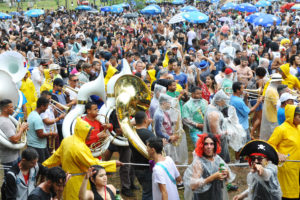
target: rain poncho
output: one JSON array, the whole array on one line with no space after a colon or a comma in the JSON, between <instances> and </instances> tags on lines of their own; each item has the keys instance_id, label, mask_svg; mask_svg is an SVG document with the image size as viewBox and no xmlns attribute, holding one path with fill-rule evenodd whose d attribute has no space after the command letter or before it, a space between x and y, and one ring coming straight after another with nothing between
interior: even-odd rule
<instances>
[{"instance_id":1,"label":"rain poncho","mask_svg":"<svg viewBox=\"0 0 300 200\"><path fill-rule=\"evenodd\" d=\"M284 123L276 128L267 143L271 144L280 154L291 155L287 158L290 160L300 160L300 134L299 125L297 128L293 123L296 106L292 105L287 105L285 108L285 113L286 119ZM300 167L299 163L293 162L286 162L280 167L278 167L278 178L281 188L283 194L282 196L286 198L299 198L300 189L299 184L299 179Z\"/></svg>"},{"instance_id":2,"label":"rain poncho","mask_svg":"<svg viewBox=\"0 0 300 200\"><path fill-rule=\"evenodd\" d=\"M224 122L223 127L226 132L227 132L229 143L229 145L233 150L237 152L246 144L247 140L247 134L242 126L239 122L239 121L238 117L236 113L236 109L233 106L229 105L228 108L227 112L228 116L224 118Z\"/></svg>"},{"instance_id":3,"label":"rain poncho","mask_svg":"<svg viewBox=\"0 0 300 200\"><path fill-rule=\"evenodd\" d=\"M162 86L158 84L155 84L154 90L154 94L150 104L150 109L149 107L150 115L151 119L153 119L155 112L159 106L159 102L158 100L161 93L166 93L166 87Z\"/></svg>"},{"instance_id":4,"label":"rain poncho","mask_svg":"<svg viewBox=\"0 0 300 200\"><path fill-rule=\"evenodd\" d=\"M154 115L154 129L156 136L164 138L169 139L169 137L176 134L180 136L180 139L174 144L169 143L164 146L165 151L167 156L169 156L173 159L175 163L180 164L188 164L188 154L186 136L182 126L181 114L180 113L178 99L169 96L165 94L161 94L159 100L160 107L156 111ZM171 106L171 108L167 110L162 105L166 103L169 103Z\"/></svg>"},{"instance_id":5,"label":"rain poncho","mask_svg":"<svg viewBox=\"0 0 300 200\"><path fill-rule=\"evenodd\" d=\"M276 107L279 97L277 90L277 83L271 82L267 89L265 93L265 98L263 106L262 119L260 130L260 139L264 140L268 140L270 136L274 130L278 125L277 116L277 111Z\"/></svg>"},{"instance_id":6,"label":"rain poncho","mask_svg":"<svg viewBox=\"0 0 300 200\"><path fill-rule=\"evenodd\" d=\"M267 165L264 168L264 173L260 176L256 171L255 173L251 172L247 175L247 181L248 187L247 191L249 200L263 199L266 200L281 200L281 191L279 183L277 177L277 166L273 164L269 161Z\"/></svg>"},{"instance_id":7,"label":"rain poncho","mask_svg":"<svg viewBox=\"0 0 300 200\"><path fill-rule=\"evenodd\" d=\"M169 63L169 59L168 55L167 55L169 51L167 51L165 55L165 57L163 61L163 66L164 68L168 67Z\"/></svg>"},{"instance_id":8,"label":"rain poncho","mask_svg":"<svg viewBox=\"0 0 300 200\"><path fill-rule=\"evenodd\" d=\"M287 87L291 89L296 89L300 90L300 81L297 79L298 78L290 74L290 68L289 63L286 64L280 66L281 71L285 74L286 78L284 78L283 82L282 80L282 84L289 86Z\"/></svg>"},{"instance_id":9,"label":"rain poncho","mask_svg":"<svg viewBox=\"0 0 300 200\"><path fill-rule=\"evenodd\" d=\"M182 111L182 117L184 124L185 124L189 127L190 131L190 136L195 146L198 138L197 134L203 134L201 133L203 132L196 128L196 126L198 123L203 124L204 122L204 114L206 113L206 109L208 105L208 102L204 99L195 99L191 98L189 101L184 104Z\"/></svg>"},{"instance_id":10,"label":"rain poncho","mask_svg":"<svg viewBox=\"0 0 300 200\"><path fill-rule=\"evenodd\" d=\"M22 83L20 90L21 91L23 92L27 100L26 106L27 110L27 115L28 115L36 108L37 94L33 83L31 79L29 78L28 77L25 81L23 78Z\"/></svg>"},{"instance_id":11,"label":"rain poncho","mask_svg":"<svg viewBox=\"0 0 300 200\"><path fill-rule=\"evenodd\" d=\"M220 155L226 163L230 162L230 157L228 147L228 137L226 133L227 130L225 121L225 117L222 112L224 110L228 109L229 103L229 98L222 89L215 94L211 104L207 107L207 109L204 120L204 126L203 131L204 133L217 134L221 135L221 147L222 151L221 151ZM221 101L225 101L225 105L221 107L222 106L216 105L218 104L216 103Z\"/></svg>"},{"instance_id":12,"label":"rain poncho","mask_svg":"<svg viewBox=\"0 0 300 200\"><path fill-rule=\"evenodd\" d=\"M105 85L106 86L110 79L118 70L114 67L111 65L110 64L107 70L106 75L104 79Z\"/></svg>"},{"instance_id":13,"label":"rain poncho","mask_svg":"<svg viewBox=\"0 0 300 200\"><path fill-rule=\"evenodd\" d=\"M228 199L227 189L226 188L225 181L218 180L205 184L205 179L210 176L219 171L220 164L224 164L225 168L229 171L229 180L226 181L230 182L233 181L235 177L235 174L231 173L231 171L224 161L220 156L216 155L213 161L208 160L204 157L195 156L193 162L188 167L184 173L183 179L185 188L184 197L185 200L205 200L224 200ZM193 190L191 188L197 188Z\"/></svg>"},{"instance_id":14,"label":"rain poncho","mask_svg":"<svg viewBox=\"0 0 300 200\"><path fill-rule=\"evenodd\" d=\"M156 76L156 70L154 69L150 69L152 70L147 70L148 74L150 78L150 83L152 86L152 84L156 79L155 74Z\"/></svg>"},{"instance_id":15,"label":"rain poncho","mask_svg":"<svg viewBox=\"0 0 300 200\"><path fill-rule=\"evenodd\" d=\"M93 157L91 152L85 143L86 138L91 130L91 126L86 122L79 117L78 116L77 121L75 126L74 135L68 137L62 140L61 144L55 153L48 159L43 163L44 166L49 167L53 167L61 165L64 171L72 174L77 173L87 172L89 167L92 165L100 165L104 167L107 172L116 172L116 162L114 161L101 162L96 158ZM82 182L85 175L78 175L70 178L66 185L64 189L63 198L65 200L74 200L78 199L79 191Z\"/></svg>"},{"instance_id":16,"label":"rain poncho","mask_svg":"<svg viewBox=\"0 0 300 200\"><path fill-rule=\"evenodd\" d=\"M49 72L50 72L49 69L45 69L44 72L45 80L41 87L40 88L40 93L43 91L47 90L48 91L52 90L53 88L53 82Z\"/></svg>"}]
</instances>

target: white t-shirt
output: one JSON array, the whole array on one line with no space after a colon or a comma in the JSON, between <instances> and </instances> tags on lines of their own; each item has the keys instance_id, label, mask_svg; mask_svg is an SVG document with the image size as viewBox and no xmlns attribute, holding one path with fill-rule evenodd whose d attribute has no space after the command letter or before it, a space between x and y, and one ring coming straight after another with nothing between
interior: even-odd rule
<instances>
[{"instance_id":1,"label":"white t-shirt","mask_svg":"<svg viewBox=\"0 0 300 200\"><path fill-rule=\"evenodd\" d=\"M192 40L196 38L196 33L192 30L187 33L188 41L188 45L192 46Z\"/></svg>"},{"instance_id":2,"label":"white t-shirt","mask_svg":"<svg viewBox=\"0 0 300 200\"><path fill-rule=\"evenodd\" d=\"M157 165L153 168L152 179L152 192L153 198L154 200L161 199L162 199L162 195L159 188L159 183L161 184L165 184L168 195L168 200L180 200L176 184L173 183L166 172L161 166ZM166 161L158 162L161 164L165 166L171 176L175 179L180 176L180 174L176 167L176 166L173 160L168 155L165 160Z\"/></svg>"},{"instance_id":3,"label":"white t-shirt","mask_svg":"<svg viewBox=\"0 0 300 200\"><path fill-rule=\"evenodd\" d=\"M43 113L40 114L40 115L43 120L49 118L47 119L53 120L55 119L53 107L52 109L52 106L48 106L47 110ZM44 126L47 133L52 132L57 132L57 128L56 123L55 123L51 125L46 125L44 122Z\"/></svg>"}]
</instances>

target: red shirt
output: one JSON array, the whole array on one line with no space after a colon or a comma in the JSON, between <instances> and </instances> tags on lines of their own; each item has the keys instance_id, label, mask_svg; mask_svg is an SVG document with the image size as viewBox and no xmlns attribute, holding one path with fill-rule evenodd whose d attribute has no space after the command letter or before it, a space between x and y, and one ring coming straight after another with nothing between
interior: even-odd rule
<instances>
[{"instance_id":1,"label":"red shirt","mask_svg":"<svg viewBox=\"0 0 300 200\"><path fill-rule=\"evenodd\" d=\"M91 134L89 138L90 139L86 141L86 144L89 146L93 143L97 142L99 139L98 135L97 134L102 131L104 130L104 129L101 124L98 120L93 120L95 121L89 120L86 116L82 118L84 119L82 120L84 120L90 124L88 125L90 125L94 128L91 132ZM109 130L111 132L113 128L112 129L112 124L111 127Z\"/></svg>"}]
</instances>

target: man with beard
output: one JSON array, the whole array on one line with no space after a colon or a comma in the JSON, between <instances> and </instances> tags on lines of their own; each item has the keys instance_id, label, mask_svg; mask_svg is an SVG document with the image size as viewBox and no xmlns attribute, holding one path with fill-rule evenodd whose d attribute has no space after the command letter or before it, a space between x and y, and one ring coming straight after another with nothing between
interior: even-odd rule
<instances>
[{"instance_id":1,"label":"man with beard","mask_svg":"<svg viewBox=\"0 0 300 200\"><path fill-rule=\"evenodd\" d=\"M184 174L185 195L185 199L194 199L192 200L208 199L221 200L228 199L228 197L225 185L225 180L231 178L230 170L221 157L217 155L221 152L220 142L216 135L206 134L207 133L200 135L196 145L194 159L191 165L187 169Z\"/></svg>"},{"instance_id":2,"label":"man with beard","mask_svg":"<svg viewBox=\"0 0 300 200\"><path fill-rule=\"evenodd\" d=\"M39 199L45 200L49 200L53 198L55 198L60 199L65 185L66 179L66 173L59 167L54 167L49 169L46 175L46 180L43 182L31 192L28 198L28 200L41 200Z\"/></svg>"}]
</instances>

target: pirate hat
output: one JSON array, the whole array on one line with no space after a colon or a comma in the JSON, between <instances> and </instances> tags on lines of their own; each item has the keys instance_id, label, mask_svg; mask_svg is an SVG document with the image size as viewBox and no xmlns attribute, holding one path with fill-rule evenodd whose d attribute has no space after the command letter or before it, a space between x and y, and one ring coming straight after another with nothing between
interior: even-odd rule
<instances>
[{"instance_id":1,"label":"pirate hat","mask_svg":"<svg viewBox=\"0 0 300 200\"><path fill-rule=\"evenodd\" d=\"M265 156L268 160L272 161L273 164L278 165L279 159L278 161L278 156L276 151L271 145L264 141L260 140L253 140L249 142L241 149L240 154L240 156L249 156L252 154L260 154Z\"/></svg>"}]
</instances>

